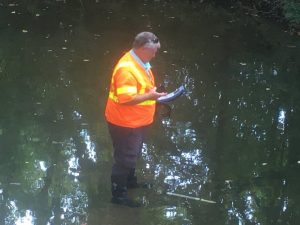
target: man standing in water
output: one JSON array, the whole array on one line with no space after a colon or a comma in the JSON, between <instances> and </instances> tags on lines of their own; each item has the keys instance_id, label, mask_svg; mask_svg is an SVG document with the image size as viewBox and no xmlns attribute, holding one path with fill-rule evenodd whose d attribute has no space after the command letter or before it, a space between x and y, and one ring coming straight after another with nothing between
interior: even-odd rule
<instances>
[{"instance_id":1,"label":"man standing in water","mask_svg":"<svg viewBox=\"0 0 300 225\"><path fill-rule=\"evenodd\" d=\"M137 160L141 152L143 143L145 129L152 123L155 111L156 99L167 94L157 92L150 63L151 59L155 57L157 51L160 47L160 43L157 37L152 32L140 32L134 39L131 50L126 53L118 62L113 71L108 98L105 111L105 116L108 124L108 128L112 139L114 151L114 162L111 173L112 197L111 202L117 204L125 205L131 207L137 207L140 205L127 196L127 188L133 188L138 187L135 171Z\"/></svg>"}]
</instances>

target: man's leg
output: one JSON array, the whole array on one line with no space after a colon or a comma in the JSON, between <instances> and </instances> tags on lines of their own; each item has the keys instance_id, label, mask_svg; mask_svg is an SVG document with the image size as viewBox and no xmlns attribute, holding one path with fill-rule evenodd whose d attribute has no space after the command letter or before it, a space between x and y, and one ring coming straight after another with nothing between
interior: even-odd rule
<instances>
[{"instance_id":1,"label":"man's leg","mask_svg":"<svg viewBox=\"0 0 300 225\"><path fill-rule=\"evenodd\" d=\"M112 168L111 182L111 186L112 196L111 202L116 204L125 205L131 207L138 207L141 205L128 197L127 188L127 180L129 169L120 167L116 164L114 164Z\"/></svg>"},{"instance_id":2,"label":"man's leg","mask_svg":"<svg viewBox=\"0 0 300 225\"><path fill-rule=\"evenodd\" d=\"M132 168L132 170L131 168L127 177L127 187L128 189L133 188L138 188L139 186L139 184L137 182L137 176L135 174L135 168Z\"/></svg>"},{"instance_id":3,"label":"man's leg","mask_svg":"<svg viewBox=\"0 0 300 225\"><path fill-rule=\"evenodd\" d=\"M112 196L113 194L112 202L118 204L126 205L132 207L137 207L138 205L132 200L128 198L127 191L127 186L128 178L136 166L137 159L141 151L143 140L143 129L136 129L121 127L110 124L108 124L109 130L112 138L114 150L114 154L115 164L113 165L111 177L112 187Z\"/></svg>"}]
</instances>

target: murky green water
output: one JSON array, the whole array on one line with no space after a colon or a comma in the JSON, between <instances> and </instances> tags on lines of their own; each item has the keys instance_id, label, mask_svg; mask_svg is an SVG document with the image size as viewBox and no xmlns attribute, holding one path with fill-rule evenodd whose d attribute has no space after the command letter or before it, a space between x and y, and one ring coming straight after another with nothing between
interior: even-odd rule
<instances>
[{"instance_id":1,"label":"murky green water","mask_svg":"<svg viewBox=\"0 0 300 225\"><path fill-rule=\"evenodd\" d=\"M300 118L299 37L290 35L277 25L273 25L257 16L238 12L234 9L227 10L204 4L157 1L108 1L102 0L65 3L61 1L16 1L0 2L0 149L0 224L37 225L49 224L130 225L195 225L254 224L261 225L284 224L297 225L300 221L300 183L299 179L300 155L298 148L300 137ZM170 104L172 110L169 118L159 114L150 130L139 167L139 178L154 182L153 190L133 190L130 195L144 203L144 208L132 209L110 204L110 170L112 162L112 148L103 114L112 67L121 54L129 49L133 36L143 30L151 30L159 36L162 46L160 53L152 64L157 75L157 83L165 83L171 91L182 83L186 83L187 91L184 96ZM186 195L197 199L189 199L170 195L166 192ZM208 203L200 199L212 200L216 203Z\"/></svg>"}]
</instances>

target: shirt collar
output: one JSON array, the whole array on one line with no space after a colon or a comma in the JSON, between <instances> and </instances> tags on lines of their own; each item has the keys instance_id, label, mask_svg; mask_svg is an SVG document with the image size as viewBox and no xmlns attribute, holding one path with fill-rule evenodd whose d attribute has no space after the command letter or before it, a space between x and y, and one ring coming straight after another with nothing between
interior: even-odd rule
<instances>
[{"instance_id":1,"label":"shirt collar","mask_svg":"<svg viewBox=\"0 0 300 225\"><path fill-rule=\"evenodd\" d=\"M130 50L130 53L141 66L147 71L151 69L151 66L149 62L144 63L133 50Z\"/></svg>"}]
</instances>

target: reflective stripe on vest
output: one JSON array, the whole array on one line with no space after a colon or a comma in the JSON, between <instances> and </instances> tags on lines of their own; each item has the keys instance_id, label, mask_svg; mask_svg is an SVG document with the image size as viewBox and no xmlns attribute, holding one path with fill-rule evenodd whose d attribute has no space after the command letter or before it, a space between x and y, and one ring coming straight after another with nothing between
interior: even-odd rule
<instances>
[{"instance_id":1,"label":"reflective stripe on vest","mask_svg":"<svg viewBox=\"0 0 300 225\"><path fill-rule=\"evenodd\" d=\"M117 92L118 94L129 93L135 93L137 92L137 88L132 86L123 86L125 87L117 88Z\"/></svg>"},{"instance_id":2,"label":"reflective stripe on vest","mask_svg":"<svg viewBox=\"0 0 300 225\"><path fill-rule=\"evenodd\" d=\"M139 103L135 105L153 105L157 102L154 100L148 100L144 101L140 103ZM119 103L118 102L118 100L117 96L116 96L111 92L109 92L109 98L115 102Z\"/></svg>"}]
</instances>

